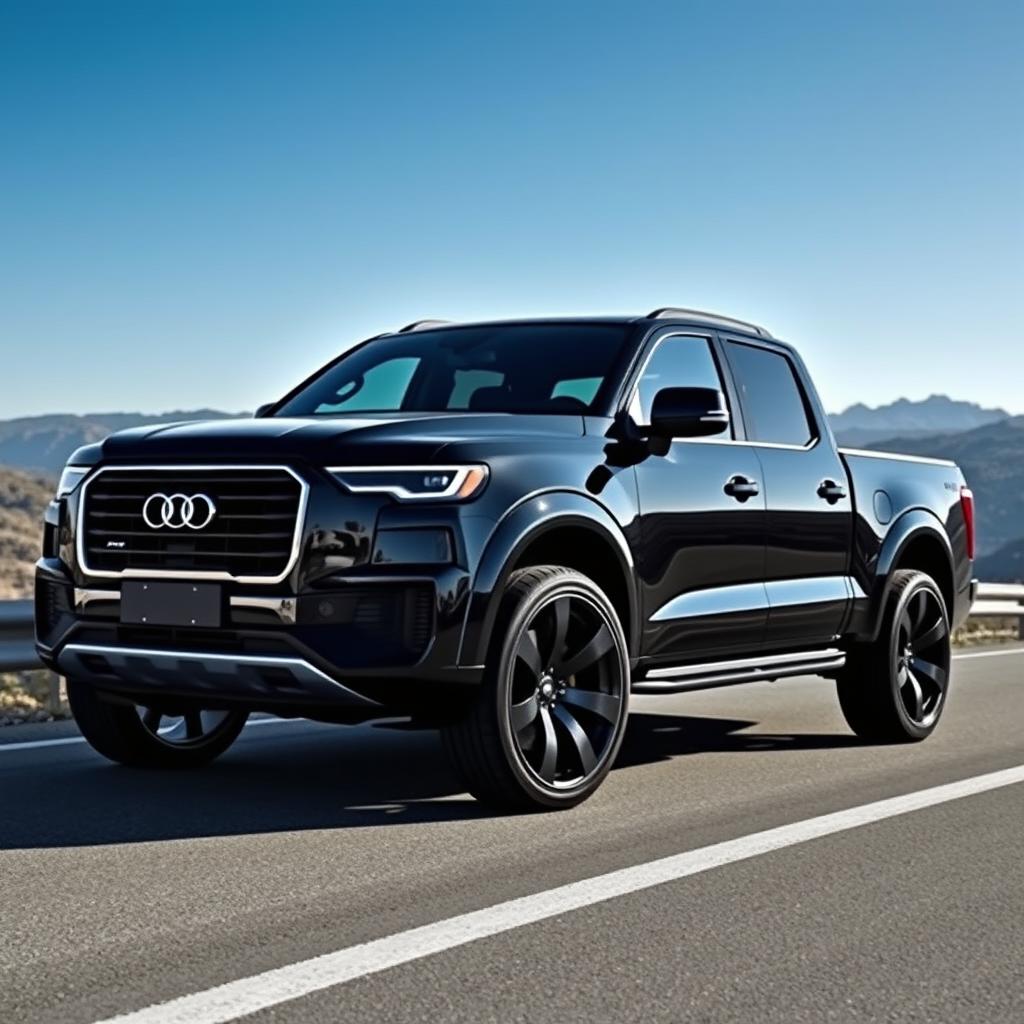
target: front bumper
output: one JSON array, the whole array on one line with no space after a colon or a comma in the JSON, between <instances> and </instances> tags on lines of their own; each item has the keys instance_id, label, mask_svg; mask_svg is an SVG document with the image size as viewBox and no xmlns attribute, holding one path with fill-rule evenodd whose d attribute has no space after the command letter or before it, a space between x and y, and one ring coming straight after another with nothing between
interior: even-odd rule
<instances>
[{"instance_id":1,"label":"front bumper","mask_svg":"<svg viewBox=\"0 0 1024 1024\"><path fill-rule=\"evenodd\" d=\"M205 706L244 706L274 710L320 708L343 719L348 713L352 720L391 713L430 713L446 702L462 702L482 675L479 668L457 666L468 582L466 570L453 565L412 576L380 571L333 577L297 594L248 593L225 587L222 627L214 629L130 625L121 621L120 581L101 580L96 587L77 586L58 559L42 559L37 565L36 590L37 649L44 663L60 674L87 681L107 691L136 698L202 698Z\"/></svg>"}]
</instances>

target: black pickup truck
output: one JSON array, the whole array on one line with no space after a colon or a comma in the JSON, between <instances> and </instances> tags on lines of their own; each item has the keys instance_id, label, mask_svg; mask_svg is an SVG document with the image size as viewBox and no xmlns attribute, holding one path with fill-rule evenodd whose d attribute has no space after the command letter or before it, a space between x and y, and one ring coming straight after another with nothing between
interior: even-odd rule
<instances>
[{"instance_id":1,"label":"black pickup truck","mask_svg":"<svg viewBox=\"0 0 1024 1024\"><path fill-rule=\"evenodd\" d=\"M103 755L129 765L169 767L200 765L229 748L253 710L344 723L399 716L442 731L446 747L471 793L510 809L571 807L595 791L611 767L624 733L630 693L660 694L813 673L835 680L843 713L852 730L869 743L920 740L933 731L945 705L951 669L950 631L967 616L973 596L974 516L972 495L954 463L837 449L814 387L798 355L759 326L696 311L662 308L646 316L451 324L422 321L354 347L252 419L172 424L123 431L74 453L47 512L36 594L38 653L66 678L71 706L84 737Z\"/></svg>"}]
</instances>

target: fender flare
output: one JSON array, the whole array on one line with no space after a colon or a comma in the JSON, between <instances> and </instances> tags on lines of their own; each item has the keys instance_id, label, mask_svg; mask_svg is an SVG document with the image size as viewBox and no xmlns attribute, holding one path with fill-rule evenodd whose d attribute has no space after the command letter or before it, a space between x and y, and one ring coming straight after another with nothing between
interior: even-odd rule
<instances>
[{"instance_id":1,"label":"fender flare","mask_svg":"<svg viewBox=\"0 0 1024 1024\"><path fill-rule=\"evenodd\" d=\"M622 528L603 505L579 493L568 491L549 491L531 495L506 513L496 526L487 542L472 581L458 660L461 666L478 666L484 663L505 585L515 563L529 545L554 528L572 527L587 530L604 541L615 555L626 585L631 624L631 648L638 644L639 606L635 569L631 551Z\"/></svg>"},{"instance_id":2,"label":"fender flare","mask_svg":"<svg viewBox=\"0 0 1024 1024\"><path fill-rule=\"evenodd\" d=\"M915 508L902 513L893 523L885 537L877 558L870 601L869 623L871 643L877 639L891 592L893 567L897 565L909 545L925 536L937 541L947 560L951 579L955 579L955 562L951 543L942 523L933 512L922 508ZM947 612L951 617L954 611L950 607Z\"/></svg>"}]
</instances>

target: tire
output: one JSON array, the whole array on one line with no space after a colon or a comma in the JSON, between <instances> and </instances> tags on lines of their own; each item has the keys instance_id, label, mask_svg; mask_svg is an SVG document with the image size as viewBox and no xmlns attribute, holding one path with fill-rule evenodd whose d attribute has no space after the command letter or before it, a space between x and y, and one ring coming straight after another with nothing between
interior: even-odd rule
<instances>
[{"instance_id":1,"label":"tire","mask_svg":"<svg viewBox=\"0 0 1024 1024\"><path fill-rule=\"evenodd\" d=\"M167 715L140 705L116 703L104 700L91 683L67 679L68 701L75 720L83 736L96 751L110 760L133 767L169 769L192 768L207 764L228 749L240 733L248 717L248 711L209 712L194 706L184 706L176 716Z\"/></svg>"},{"instance_id":2,"label":"tire","mask_svg":"<svg viewBox=\"0 0 1024 1024\"><path fill-rule=\"evenodd\" d=\"M847 664L837 679L837 692L844 717L855 734L866 741L878 743L916 742L932 734L945 708L950 680L951 642L948 613L942 593L932 577L915 570L897 570L893 575L890 593L879 634L874 643L859 646L849 653Z\"/></svg>"},{"instance_id":3,"label":"tire","mask_svg":"<svg viewBox=\"0 0 1024 1024\"><path fill-rule=\"evenodd\" d=\"M592 580L573 570L556 566L538 566L514 572L507 583L493 635L483 682L469 714L442 729L443 741L452 763L469 791L481 802L508 811L559 809L576 806L595 792L608 773L621 745L628 713L629 667L627 642L620 621L609 599Z\"/></svg>"}]
</instances>

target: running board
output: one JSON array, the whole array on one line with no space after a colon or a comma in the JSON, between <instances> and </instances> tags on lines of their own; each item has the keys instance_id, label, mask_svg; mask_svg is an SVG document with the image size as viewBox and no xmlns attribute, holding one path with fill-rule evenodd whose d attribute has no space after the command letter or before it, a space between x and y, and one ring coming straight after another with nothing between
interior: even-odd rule
<instances>
[{"instance_id":1,"label":"running board","mask_svg":"<svg viewBox=\"0 0 1024 1024\"><path fill-rule=\"evenodd\" d=\"M846 653L838 648L676 667L655 668L648 670L644 676L632 683L632 692L640 694L667 694L761 681L769 681L792 676L832 672L842 668L846 661Z\"/></svg>"}]
</instances>

